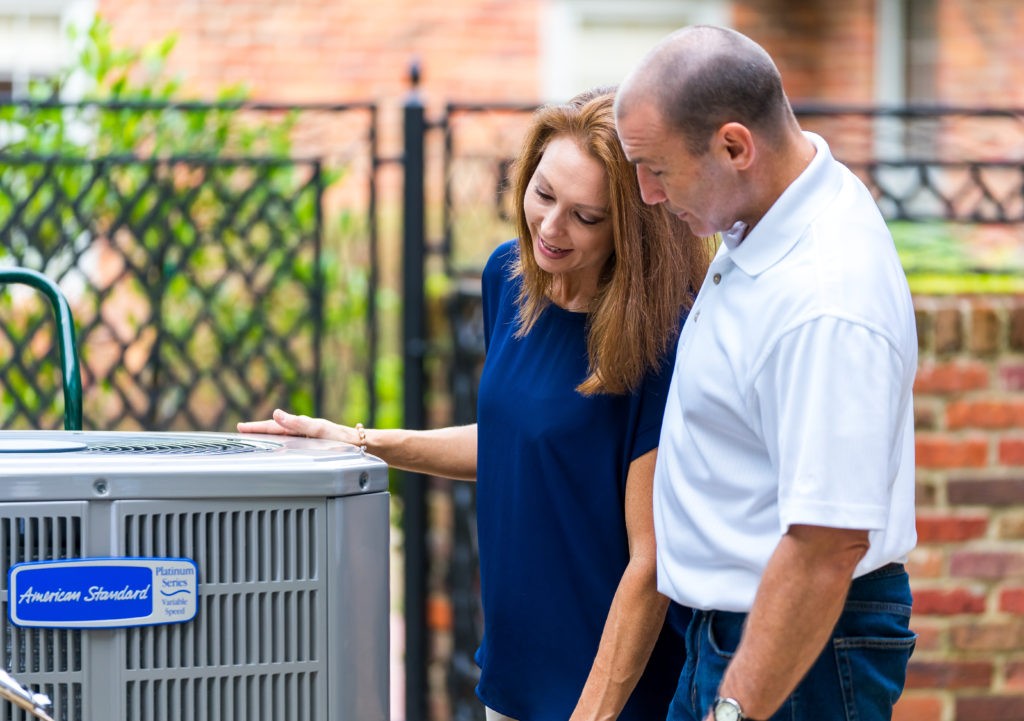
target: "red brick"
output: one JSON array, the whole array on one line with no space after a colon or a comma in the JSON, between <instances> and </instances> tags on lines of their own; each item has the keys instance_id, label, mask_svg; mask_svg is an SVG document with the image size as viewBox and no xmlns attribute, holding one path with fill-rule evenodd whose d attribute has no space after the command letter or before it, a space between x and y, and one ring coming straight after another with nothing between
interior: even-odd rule
<instances>
[{"instance_id":1,"label":"red brick","mask_svg":"<svg viewBox=\"0 0 1024 721\"><path fill-rule=\"evenodd\" d=\"M989 520L988 514L956 514L936 512L919 512L916 521L919 543L933 543L962 541L984 537L988 528Z\"/></svg>"},{"instance_id":2,"label":"red brick","mask_svg":"<svg viewBox=\"0 0 1024 721\"><path fill-rule=\"evenodd\" d=\"M918 636L915 648L915 654L940 651L944 652L947 645L948 629L948 621L939 617L915 615L911 623L911 628Z\"/></svg>"},{"instance_id":3,"label":"red brick","mask_svg":"<svg viewBox=\"0 0 1024 721\"><path fill-rule=\"evenodd\" d=\"M1024 577L1024 548L1015 551L983 550L967 550L954 552L951 556L950 563L950 576L954 578L967 578L1001 580L1010 577Z\"/></svg>"},{"instance_id":4,"label":"red brick","mask_svg":"<svg viewBox=\"0 0 1024 721\"><path fill-rule=\"evenodd\" d=\"M952 402L947 407L946 418L947 428L953 430L965 428L1004 429L1019 427L1024 427L1024 396L1015 399L963 401Z\"/></svg>"},{"instance_id":5,"label":"red brick","mask_svg":"<svg viewBox=\"0 0 1024 721\"><path fill-rule=\"evenodd\" d=\"M923 433L916 436L916 461L919 468L941 469L948 468L981 467L986 466L988 455L988 439L981 437L976 437L964 439L956 437L931 433Z\"/></svg>"},{"instance_id":6,"label":"red brick","mask_svg":"<svg viewBox=\"0 0 1024 721\"><path fill-rule=\"evenodd\" d=\"M935 479L924 477L926 478L919 478L915 488L915 504L918 509L929 508L939 505L939 490L938 483Z\"/></svg>"},{"instance_id":7,"label":"red brick","mask_svg":"<svg viewBox=\"0 0 1024 721\"><path fill-rule=\"evenodd\" d=\"M1024 690L1024 661L1015 661L1007 664L1005 671L1005 688L1008 690Z\"/></svg>"},{"instance_id":8,"label":"red brick","mask_svg":"<svg viewBox=\"0 0 1024 721\"><path fill-rule=\"evenodd\" d=\"M908 554L906 567L912 581L923 578L939 578L945 573L946 563L946 553L940 549L926 547L919 545Z\"/></svg>"},{"instance_id":9,"label":"red brick","mask_svg":"<svg viewBox=\"0 0 1024 721\"><path fill-rule=\"evenodd\" d=\"M1003 389L1012 392L1024 391L1024 365L1009 365L1001 368L999 372ZM1020 316L1024 319L1024 313Z\"/></svg>"},{"instance_id":10,"label":"red brick","mask_svg":"<svg viewBox=\"0 0 1024 721\"><path fill-rule=\"evenodd\" d=\"M1008 506L1024 504L1024 478L1016 479L987 479L958 478L947 481L947 496L950 504L959 505L979 505Z\"/></svg>"},{"instance_id":11,"label":"red brick","mask_svg":"<svg viewBox=\"0 0 1024 721\"><path fill-rule=\"evenodd\" d=\"M957 697L955 707L955 721L1024 721L1024 695L992 695L987 696Z\"/></svg>"},{"instance_id":12,"label":"red brick","mask_svg":"<svg viewBox=\"0 0 1024 721\"><path fill-rule=\"evenodd\" d=\"M962 324L962 318L959 310L951 308L939 309L935 314L935 352L939 354L953 353L961 350L963 345Z\"/></svg>"},{"instance_id":13,"label":"red brick","mask_svg":"<svg viewBox=\"0 0 1024 721\"><path fill-rule=\"evenodd\" d=\"M1004 465L1017 466L1024 466L1024 438L1005 438L1000 441L998 447L998 454L999 462Z\"/></svg>"},{"instance_id":14,"label":"red brick","mask_svg":"<svg viewBox=\"0 0 1024 721\"><path fill-rule=\"evenodd\" d=\"M912 661L908 665L907 688L948 688L952 689L975 688L989 688L993 675L993 663L989 661Z\"/></svg>"},{"instance_id":15,"label":"red brick","mask_svg":"<svg viewBox=\"0 0 1024 721\"><path fill-rule=\"evenodd\" d=\"M924 695L913 693L904 693L895 705L893 711L893 721L941 721L944 717L942 699L935 695Z\"/></svg>"},{"instance_id":16,"label":"red brick","mask_svg":"<svg viewBox=\"0 0 1024 721\"><path fill-rule=\"evenodd\" d=\"M1015 351L1024 351L1024 308L1015 308L1010 311L1009 324L1009 348ZM1024 368L1021 368L1021 375L1024 376Z\"/></svg>"},{"instance_id":17,"label":"red brick","mask_svg":"<svg viewBox=\"0 0 1024 721\"><path fill-rule=\"evenodd\" d=\"M913 590L913 613L923 615L953 615L967 613L980 613L985 610L986 598L984 593L974 592L964 588L942 589L918 589Z\"/></svg>"},{"instance_id":18,"label":"red brick","mask_svg":"<svg viewBox=\"0 0 1024 721\"><path fill-rule=\"evenodd\" d=\"M915 382L915 393L925 394L932 393L952 393L985 389L989 387L990 381L990 372L988 366L979 362L956 361L947 363L922 363L918 370Z\"/></svg>"},{"instance_id":19,"label":"red brick","mask_svg":"<svg viewBox=\"0 0 1024 721\"><path fill-rule=\"evenodd\" d=\"M1000 344L1000 327L999 316L996 310L990 307L975 307L972 311L970 317L970 326L969 349L975 355L993 355L998 351Z\"/></svg>"},{"instance_id":20,"label":"red brick","mask_svg":"<svg viewBox=\"0 0 1024 721\"><path fill-rule=\"evenodd\" d=\"M939 430L939 419L941 415L942 404L938 399L932 398L924 398L917 396L914 400L914 426L916 431Z\"/></svg>"},{"instance_id":21,"label":"red brick","mask_svg":"<svg viewBox=\"0 0 1024 721\"><path fill-rule=\"evenodd\" d=\"M952 650L990 653L1004 651L1016 652L1021 648L1024 641L1024 625L1020 619L1014 619L1003 621L985 621L974 618L954 623L949 632L949 640Z\"/></svg>"},{"instance_id":22,"label":"red brick","mask_svg":"<svg viewBox=\"0 0 1024 721\"><path fill-rule=\"evenodd\" d=\"M1020 614L1024 615L1024 588L1018 587L1013 588L1005 588L1000 591L999 598L999 609L1006 612Z\"/></svg>"}]
</instances>

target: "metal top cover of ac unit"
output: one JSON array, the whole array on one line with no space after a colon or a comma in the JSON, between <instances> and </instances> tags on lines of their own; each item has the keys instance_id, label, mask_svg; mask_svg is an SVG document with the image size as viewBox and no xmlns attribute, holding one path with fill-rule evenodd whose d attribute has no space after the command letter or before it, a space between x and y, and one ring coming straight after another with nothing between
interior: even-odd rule
<instances>
[{"instance_id":1,"label":"metal top cover of ac unit","mask_svg":"<svg viewBox=\"0 0 1024 721\"><path fill-rule=\"evenodd\" d=\"M386 491L388 487L387 466L383 461L348 444L320 439L252 434L102 431L10 431L0 431L0 482L6 500L93 500L261 497L334 497Z\"/></svg>"}]
</instances>

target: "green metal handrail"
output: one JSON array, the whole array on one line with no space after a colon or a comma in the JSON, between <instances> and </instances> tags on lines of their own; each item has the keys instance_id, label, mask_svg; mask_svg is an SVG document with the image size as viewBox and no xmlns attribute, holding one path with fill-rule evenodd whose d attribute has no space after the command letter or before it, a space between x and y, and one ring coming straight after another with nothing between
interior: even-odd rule
<instances>
[{"instance_id":1,"label":"green metal handrail","mask_svg":"<svg viewBox=\"0 0 1024 721\"><path fill-rule=\"evenodd\" d=\"M53 309L57 327L62 376L64 403L64 424L66 430L82 430L82 388L75 334L74 322L69 304L58 286L44 275L34 270L18 267L0 268L0 283L19 283L31 286L46 295Z\"/></svg>"}]
</instances>

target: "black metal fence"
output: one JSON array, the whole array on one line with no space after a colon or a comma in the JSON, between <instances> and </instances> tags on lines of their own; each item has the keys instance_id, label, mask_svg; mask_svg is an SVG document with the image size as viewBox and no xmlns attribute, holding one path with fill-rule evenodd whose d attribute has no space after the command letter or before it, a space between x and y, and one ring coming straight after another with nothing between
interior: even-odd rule
<instances>
[{"instance_id":1,"label":"black metal fence","mask_svg":"<svg viewBox=\"0 0 1024 721\"><path fill-rule=\"evenodd\" d=\"M316 414L324 411L327 371L338 372L328 359L343 358L365 385L360 395L374 407L375 295L370 291L376 263L375 178L365 172L361 189L349 181L348 194L359 196L358 220L349 219L350 236L338 237L339 216L352 216L352 207L327 200L327 185L333 178L350 172L357 159L198 153L186 146L158 156L127 152L99 156L70 147L44 154L13 141L0 152L0 263L34 268L58 283L71 303L77 326L83 384L83 415L85 428L231 430L237 420L266 416L277 405ZM0 427L58 427L62 401L55 355L39 351L54 346L46 305L15 287L0 292ZM168 105L111 103L60 107L89 114L73 123L86 134L101 113L116 113L127 121L155 113L180 114L199 124L209 113L245 112L247 123L260 113L295 111L267 106ZM365 116L355 142L367 168L377 167L374 106L300 107L333 118L348 114ZM3 129L8 136L31 132L55 110L50 103L24 107ZM360 323L360 332L338 328L339 320ZM362 318L343 317L337 307L357 309ZM356 270L343 264L346 256L365 260Z\"/></svg>"}]
</instances>

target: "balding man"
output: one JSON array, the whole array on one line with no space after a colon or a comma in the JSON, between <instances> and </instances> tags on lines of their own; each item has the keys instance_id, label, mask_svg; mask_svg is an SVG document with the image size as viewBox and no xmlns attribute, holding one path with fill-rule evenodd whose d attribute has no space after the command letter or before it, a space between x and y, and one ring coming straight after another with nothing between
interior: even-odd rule
<instances>
[{"instance_id":1,"label":"balding man","mask_svg":"<svg viewBox=\"0 0 1024 721\"><path fill-rule=\"evenodd\" d=\"M653 49L620 87L616 106L618 134L629 159L635 164L645 202L665 204L699 235L721 232L723 241L682 333L660 443L654 491L659 590L696 612L687 633L688 660L668 717L674 721L890 719L916 638L909 628L911 596L903 561L915 544L912 386L917 366L916 328L910 293L891 236L868 190L847 168L834 160L824 139L799 129L772 58L751 39L727 29L699 25L676 32Z\"/></svg>"}]
</instances>

